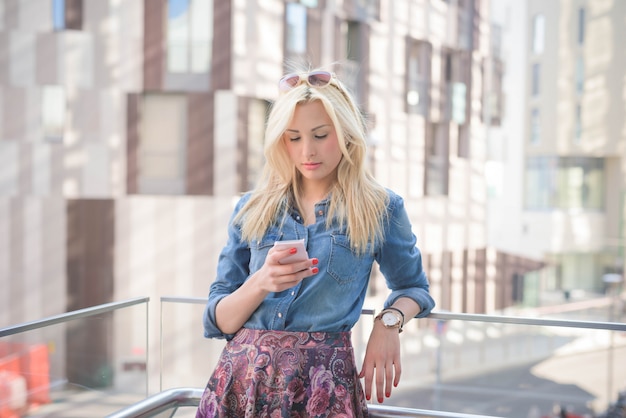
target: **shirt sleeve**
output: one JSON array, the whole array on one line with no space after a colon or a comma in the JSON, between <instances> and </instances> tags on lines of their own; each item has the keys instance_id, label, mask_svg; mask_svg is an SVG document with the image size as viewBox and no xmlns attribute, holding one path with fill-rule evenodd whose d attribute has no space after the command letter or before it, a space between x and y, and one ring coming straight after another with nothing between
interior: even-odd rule
<instances>
[{"instance_id":1,"label":"shirt sleeve","mask_svg":"<svg viewBox=\"0 0 626 418\"><path fill-rule=\"evenodd\" d=\"M216 319L216 307L220 300L226 296L232 293L237 289L246 281L249 276L250 248L247 242L243 242L241 238L241 232L239 226L233 223L234 218L245 203L247 199L247 194L237 204L228 225L228 238L226 243L219 256L217 268L217 276L210 287L208 301L205 307L203 316L204 334L206 338L221 338L232 339L234 335L222 333L217 326Z\"/></svg>"},{"instance_id":2,"label":"shirt sleeve","mask_svg":"<svg viewBox=\"0 0 626 418\"><path fill-rule=\"evenodd\" d=\"M405 208L403 198L390 191L390 201L388 211L389 218L386 220L385 237L377 257L381 272L384 276L387 284L391 292L385 303L385 307L391 306L399 297L407 297L417 302L421 309L416 317L426 317L436 305L429 292L429 283L425 272L423 268L421 251L416 245L416 238L412 231L412 227Z\"/></svg>"}]
</instances>

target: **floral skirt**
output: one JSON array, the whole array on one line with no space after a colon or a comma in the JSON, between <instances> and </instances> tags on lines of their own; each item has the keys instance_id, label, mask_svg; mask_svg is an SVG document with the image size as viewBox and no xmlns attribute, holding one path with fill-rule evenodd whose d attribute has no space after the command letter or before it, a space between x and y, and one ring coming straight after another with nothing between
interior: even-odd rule
<instances>
[{"instance_id":1,"label":"floral skirt","mask_svg":"<svg viewBox=\"0 0 626 418\"><path fill-rule=\"evenodd\" d=\"M349 332L324 333L292 332L242 329L226 344L215 370L209 380L198 408L196 418L215 417L231 417L235 418L250 417L294 418L315 417L368 417L368 411L355 363L355 359Z\"/></svg>"}]
</instances>

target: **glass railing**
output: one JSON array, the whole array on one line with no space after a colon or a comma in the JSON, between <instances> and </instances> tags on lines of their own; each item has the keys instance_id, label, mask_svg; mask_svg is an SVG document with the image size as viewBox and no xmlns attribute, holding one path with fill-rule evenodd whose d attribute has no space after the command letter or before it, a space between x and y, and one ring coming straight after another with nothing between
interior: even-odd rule
<instances>
[{"instance_id":1,"label":"glass railing","mask_svg":"<svg viewBox=\"0 0 626 418\"><path fill-rule=\"evenodd\" d=\"M384 405L371 404L371 410L381 416L421 416L399 414L408 411L432 411L431 416L489 416L513 418L546 418L563 409L581 416L596 417L608 409L626 387L626 324L620 322L622 316L612 316L615 322L606 322L606 305L591 306L562 313L557 317L471 315L440 312L408 323L402 336L402 380ZM140 405L155 396L176 394L176 408L169 407L166 416L195 416L194 399L182 400L180 391L201 392L216 363L225 341L204 338L201 321L206 298L161 297L158 318L148 318L148 297L102 305L0 330L0 383L12 389L11 396L0 395L0 407L26 417L100 417ZM352 333L357 362L363 358L374 311L366 308Z\"/></svg>"},{"instance_id":2,"label":"glass railing","mask_svg":"<svg viewBox=\"0 0 626 418\"><path fill-rule=\"evenodd\" d=\"M596 416L606 409L626 387L626 324L605 321L607 305L589 304L545 317L503 316L460 314L441 312L408 323L402 336L402 381L385 403L400 407L512 418L549 417L563 409L581 416ZM207 340L202 336L201 320L206 298L161 297L161 339L162 351L160 389L165 390L181 387L204 387L224 344L224 340ZM358 364L363 357L374 311L367 308L352 332ZM196 327L196 331L189 334L187 326ZM188 318L189 324L181 323L180 318Z\"/></svg>"},{"instance_id":3,"label":"glass railing","mask_svg":"<svg viewBox=\"0 0 626 418\"><path fill-rule=\"evenodd\" d=\"M149 346L148 329L148 297L143 297L122 302L99 305L39 320L0 329L0 417L101 417L148 397L148 380L147 370Z\"/></svg>"}]
</instances>

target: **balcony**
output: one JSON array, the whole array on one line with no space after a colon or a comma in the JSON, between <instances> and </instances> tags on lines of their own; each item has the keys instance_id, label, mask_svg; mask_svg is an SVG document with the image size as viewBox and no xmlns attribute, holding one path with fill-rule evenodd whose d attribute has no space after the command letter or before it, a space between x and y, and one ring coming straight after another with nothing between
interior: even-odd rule
<instances>
[{"instance_id":1,"label":"balcony","mask_svg":"<svg viewBox=\"0 0 626 418\"><path fill-rule=\"evenodd\" d=\"M497 417L550 417L562 408L578 416L597 417L615 407L619 393L626 388L626 324L619 322L624 312L622 299L599 298L568 304L528 316L504 316L461 314L440 312L410 322L402 335L403 373L400 385L382 405L371 403L371 417L437 417L460 418ZM0 417L110 417L193 416L204 387L224 341L203 339L201 325L202 312L206 298L161 297L156 305L146 297L102 305L0 329ZM362 318L352 332L357 359L362 358L374 311L364 308ZM80 350L80 341L105 341L103 349Z\"/></svg>"}]
</instances>

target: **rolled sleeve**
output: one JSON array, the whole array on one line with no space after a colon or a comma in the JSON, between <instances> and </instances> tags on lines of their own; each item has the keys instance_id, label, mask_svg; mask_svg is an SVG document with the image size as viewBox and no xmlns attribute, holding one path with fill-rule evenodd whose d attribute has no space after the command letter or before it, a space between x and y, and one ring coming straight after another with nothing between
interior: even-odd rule
<instances>
[{"instance_id":1,"label":"rolled sleeve","mask_svg":"<svg viewBox=\"0 0 626 418\"><path fill-rule=\"evenodd\" d=\"M407 297L415 301L422 308L416 317L426 317L436 305L429 292L429 283L425 272L423 268L421 252L416 245L416 238L412 231L411 224L405 209L403 199L390 191L389 217L385 233L385 239L377 259L382 273L391 292L385 303L386 307L392 305L399 297Z\"/></svg>"},{"instance_id":2,"label":"rolled sleeve","mask_svg":"<svg viewBox=\"0 0 626 418\"><path fill-rule=\"evenodd\" d=\"M205 307L203 316L204 334L205 338L223 338L230 339L235 335L225 334L218 328L216 318L216 308L218 303L225 297L232 293L237 289L246 281L249 276L250 249L248 243L242 242L240 228L232 222L233 220L247 199L245 195L237 204L229 222L228 229L228 240L221 252L218 261L216 280L211 284L207 303Z\"/></svg>"}]
</instances>

